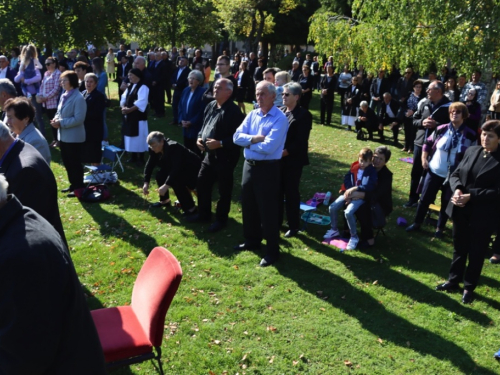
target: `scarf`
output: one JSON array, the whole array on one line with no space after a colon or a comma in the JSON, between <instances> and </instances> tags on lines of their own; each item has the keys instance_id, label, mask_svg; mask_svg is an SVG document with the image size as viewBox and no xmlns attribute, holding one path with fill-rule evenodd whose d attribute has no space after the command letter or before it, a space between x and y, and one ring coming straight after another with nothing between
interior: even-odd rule
<instances>
[{"instance_id":1,"label":"scarf","mask_svg":"<svg viewBox=\"0 0 500 375\"><path fill-rule=\"evenodd\" d=\"M455 129L452 123L450 122L449 126L448 124L448 129L451 133L451 135L447 140L443 150L449 153L452 149L457 148L461 133L465 127L465 122L460 126L458 130L455 130Z\"/></svg>"}]
</instances>

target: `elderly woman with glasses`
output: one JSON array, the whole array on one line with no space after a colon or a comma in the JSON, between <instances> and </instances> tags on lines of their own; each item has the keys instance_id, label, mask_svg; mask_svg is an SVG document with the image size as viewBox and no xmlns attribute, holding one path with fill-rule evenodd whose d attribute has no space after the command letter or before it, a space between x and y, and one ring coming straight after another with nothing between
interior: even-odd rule
<instances>
[{"instance_id":1,"label":"elderly woman with glasses","mask_svg":"<svg viewBox=\"0 0 500 375\"><path fill-rule=\"evenodd\" d=\"M421 195L416 214L413 224L406 228L407 232L419 230L424 220L430 205L435 201L438 191L442 190L441 201L441 209L434 237L442 238L443 233L448 217L446 213L446 208L452 194L448 183L451 173L455 170L462 159L468 147L476 145L477 139L476 132L466 126L466 120L469 114L466 106L460 102L454 102L449 107L450 123L438 126L430 136L425 141L422 152L422 164L425 176L421 190Z\"/></svg>"},{"instance_id":2,"label":"elderly woman with glasses","mask_svg":"<svg viewBox=\"0 0 500 375\"><path fill-rule=\"evenodd\" d=\"M59 102L57 112L54 118L51 122L51 126L58 129L58 139L60 143L61 157L64 165L67 171L70 186L62 190L62 192L69 192L68 197L74 197L74 190L85 186L83 180L84 171L81 161L82 148L86 138L84 122L87 110L87 105L85 100L78 89L79 85L77 73L71 71L67 71L61 74L61 85L64 91Z\"/></svg>"},{"instance_id":3,"label":"elderly woman with glasses","mask_svg":"<svg viewBox=\"0 0 500 375\"><path fill-rule=\"evenodd\" d=\"M298 82L302 88L302 96L300 102L301 107L307 110L309 109L309 105L312 98L312 93L314 86L314 78L311 73L311 69L309 65L303 63L302 69L302 73L299 77Z\"/></svg>"},{"instance_id":4,"label":"elderly woman with glasses","mask_svg":"<svg viewBox=\"0 0 500 375\"><path fill-rule=\"evenodd\" d=\"M282 223L285 205L289 230L286 232L285 237L293 237L297 235L299 231L300 221L300 197L299 186L303 167L309 164L308 153L308 142L310 133L312 126L312 116L310 112L298 104L303 90L300 84L292 82L284 85L282 94L283 102L283 107L280 108L284 113L288 119L289 125L281 160L281 179L280 196L285 198L280 200L280 215L279 222Z\"/></svg>"},{"instance_id":5,"label":"elderly woman with glasses","mask_svg":"<svg viewBox=\"0 0 500 375\"><path fill-rule=\"evenodd\" d=\"M192 70L188 76L188 86L183 90L179 104L179 113L178 111L179 121L183 130L184 146L192 151L201 157L201 152L196 145L197 138L203 124L203 116L205 107L205 103L203 100L203 95L206 91L203 87L204 80L204 76L202 72L198 70Z\"/></svg>"}]
</instances>

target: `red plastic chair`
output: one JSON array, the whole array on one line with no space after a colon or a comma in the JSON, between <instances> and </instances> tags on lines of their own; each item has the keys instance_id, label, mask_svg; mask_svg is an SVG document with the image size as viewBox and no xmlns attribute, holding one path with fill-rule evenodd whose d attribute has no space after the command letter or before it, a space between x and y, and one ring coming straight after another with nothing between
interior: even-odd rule
<instances>
[{"instance_id":1,"label":"red plastic chair","mask_svg":"<svg viewBox=\"0 0 500 375\"><path fill-rule=\"evenodd\" d=\"M131 305L93 310L91 313L103 348L106 364L108 369L129 365L151 359L157 359L160 373L164 374L161 362L161 345L164 332L164 324L167 311L182 279L182 270L178 261L169 251L162 247L155 247L148 256L138 275L133 289ZM156 354L152 351L154 346Z\"/></svg>"}]
</instances>

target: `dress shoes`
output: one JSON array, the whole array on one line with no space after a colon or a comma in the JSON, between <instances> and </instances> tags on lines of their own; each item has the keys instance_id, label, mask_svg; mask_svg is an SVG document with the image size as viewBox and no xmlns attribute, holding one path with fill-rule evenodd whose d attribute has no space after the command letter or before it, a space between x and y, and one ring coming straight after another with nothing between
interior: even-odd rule
<instances>
[{"instance_id":1,"label":"dress shoes","mask_svg":"<svg viewBox=\"0 0 500 375\"><path fill-rule=\"evenodd\" d=\"M439 285L434 289L437 291L441 291L450 292L448 293L456 292L460 290L460 287L456 284L450 282L446 282L444 283Z\"/></svg>"},{"instance_id":2,"label":"dress shoes","mask_svg":"<svg viewBox=\"0 0 500 375\"><path fill-rule=\"evenodd\" d=\"M418 202L415 202L409 201L402 206L405 208L416 208L418 206Z\"/></svg>"},{"instance_id":3,"label":"dress shoes","mask_svg":"<svg viewBox=\"0 0 500 375\"><path fill-rule=\"evenodd\" d=\"M195 207L194 210L190 211L188 210L183 212L182 216L187 219L192 216L193 216L197 215L198 211L197 207Z\"/></svg>"},{"instance_id":4,"label":"dress shoes","mask_svg":"<svg viewBox=\"0 0 500 375\"><path fill-rule=\"evenodd\" d=\"M210 221L210 219L202 216L199 214L196 213L186 216L186 221L191 223L202 222L206 222Z\"/></svg>"},{"instance_id":5,"label":"dress shoes","mask_svg":"<svg viewBox=\"0 0 500 375\"><path fill-rule=\"evenodd\" d=\"M287 231L284 236L285 238L289 238L296 237L300 231L297 229L291 229Z\"/></svg>"},{"instance_id":6,"label":"dress shoes","mask_svg":"<svg viewBox=\"0 0 500 375\"><path fill-rule=\"evenodd\" d=\"M255 245L244 243L243 243L233 247L234 250L239 251L252 250L256 250L260 249L261 245L259 244Z\"/></svg>"},{"instance_id":7,"label":"dress shoes","mask_svg":"<svg viewBox=\"0 0 500 375\"><path fill-rule=\"evenodd\" d=\"M279 257L277 256L270 256L268 255L263 258L262 259L259 264L260 267L267 267L273 264L277 261Z\"/></svg>"},{"instance_id":8,"label":"dress shoes","mask_svg":"<svg viewBox=\"0 0 500 375\"><path fill-rule=\"evenodd\" d=\"M61 192L64 193L68 193L73 191L74 190L70 187L64 189L62 189Z\"/></svg>"},{"instance_id":9,"label":"dress shoes","mask_svg":"<svg viewBox=\"0 0 500 375\"><path fill-rule=\"evenodd\" d=\"M72 198L76 197L75 193L73 192L71 192L67 194L67 196L68 198Z\"/></svg>"},{"instance_id":10,"label":"dress shoes","mask_svg":"<svg viewBox=\"0 0 500 375\"><path fill-rule=\"evenodd\" d=\"M208 232L213 233L215 233L221 230L226 227L226 223L224 222L216 221L208 228Z\"/></svg>"},{"instance_id":11,"label":"dress shoes","mask_svg":"<svg viewBox=\"0 0 500 375\"><path fill-rule=\"evenodd\" d=\"M415 223L411 225L406 228L406 231L409 232L415 231L419 231L421 226L420 224Z\"/></svg>"},{"instance_id":12,"label":"dress shoes","mask_svg":"<svg viewBox=\"0 0 500 375\"><path fill-rule=\"evenodd\" d=\"M474 295L472 291L464 291L462 298L462 303L466 304L470 304L472 303L474 299Z\"/></svg>"}]
</instances>

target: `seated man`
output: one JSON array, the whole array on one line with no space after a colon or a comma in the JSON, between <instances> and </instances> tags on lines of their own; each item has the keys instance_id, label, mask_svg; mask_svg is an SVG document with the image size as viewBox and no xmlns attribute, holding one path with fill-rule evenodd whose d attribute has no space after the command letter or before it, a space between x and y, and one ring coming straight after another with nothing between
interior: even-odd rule
<instances>
[{"instance_id":1,"label":"seated man","mask_svg":"<svg viewBox=\"0 0 500 375\"><path fill-rule=\"evenodd\" d=\"M397 117L401 104L397 101L393 99L390 93L387 92L383 94L383 103L381 104L381 108L379 116L379 135L382 142L385 138L383 132L384 126L389 125L393 133L394 146L398 146L398 139L399 127L401 123L401 119L397 118Z\"/></svg>"},{"instance_id":2,"label":"seated man","mask_svg":"<svg viewBox=\"0 0 500 375\"><path fill-rule=\"evenodd\" d=\"M358 115L355 121L356 132L359 132L363 127L367 129L369 136L369 140L373 140L373 132L378 129L378 119L376 115L374 110L370 108L367 101L362 101L359 108Z\"/></svg>"},{"instance_id":3,"label":"seated man","mask_svg":"<svg viewBox=\"0 0 500 375\"><path fill-rule=\"evenodd\" d=\"M98 335L88 308L80 283L64 242L51 224L33 210L21 204L15 196L7 194L9 184L4 176L0 174L0 328L0 374L63 374L84 375L89 374L102 375L106 374L103 354Z\"/></svg>"},{"instance_id":4,"label":"seated man","mask_svg":"<svg viewBox=\"0 0 500 375\"><path fill-rule=\"evenodd\" d=\"M174 190L185 216L188 216L196 213L196 208L190 191L196 189L197 178L201 165L201 159L189 149L176 142L164 137L163 133L157 131L153 131L148 135L147 140L149 147L149 158L145 166L143 192L145 195L149 194L149 185L152 173L156 165L161 168L156 175L156 180L159 186L158 190L160 197L160 201L152 205L154 207L160 207L170 205L169 193L168 191L170 187Z\"/></svg>"}]
</instances>

